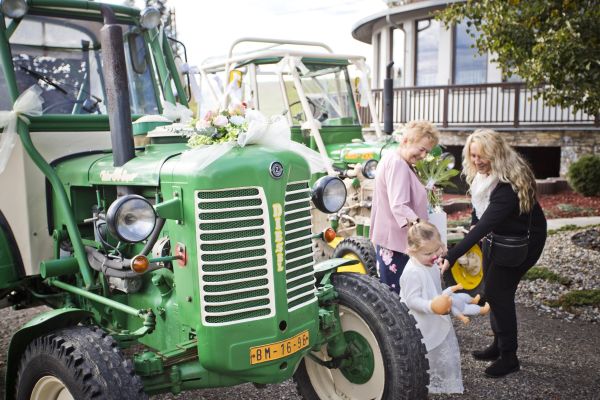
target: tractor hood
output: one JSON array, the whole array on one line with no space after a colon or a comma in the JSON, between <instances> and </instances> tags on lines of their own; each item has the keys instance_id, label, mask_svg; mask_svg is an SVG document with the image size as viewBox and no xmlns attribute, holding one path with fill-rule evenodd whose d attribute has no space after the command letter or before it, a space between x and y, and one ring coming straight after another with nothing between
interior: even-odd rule
<instances>
[{"instance_id":1,"label":"tractor hood","mask_svg":"<svg viewBox=\"0 0 600 400\"><path fill-rule=\"evenodd\" d=\"M338 144L325 145L329 156L333 160L335 165L339 166L343 165L359 163L367 161L371 159L380 160L383 153L396 148L398 144L395 142L359 142L361 143Z\"/></svg>"},{"instance_id":2,"label":"tractor hood","mask_svg":"<svg viewBox=\"0 0 600 400\"><path fill-rule=\"evenodd\" d=\"M149 186L158 186L160 181L160 171L164 163L170 158L188 149L185 144L174 144L170 145L148 145L144 151L137 151L136 156L121 167L114 167L113 162L113 157L111 153L107 153L88 155L78 158L73 158L62 162L56 166L57 172L64 182L73 186L114 185Z\"/></svg>"}]
</instances>

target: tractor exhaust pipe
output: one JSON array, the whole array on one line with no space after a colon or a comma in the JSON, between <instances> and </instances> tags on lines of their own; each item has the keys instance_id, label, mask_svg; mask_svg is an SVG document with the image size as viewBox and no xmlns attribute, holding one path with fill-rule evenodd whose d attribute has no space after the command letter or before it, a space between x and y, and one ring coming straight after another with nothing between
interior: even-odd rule
<instances>
[{"instance_id":1,"label":"tractor exhaust pipe","mask_svg":"<svg viewBox=\"0 0 600 400\"><path fill-rule=\"evenodd\" d=\"M388 134L390 134L394 131L393 124L393 88L392 69L394 62L392 61L387 65L386 70L386 77L383 82L383 131Z\"/></svg>"},{"instance_id":2,"label":"tractor exhaust pipe","mask_svg":"<svg viewBox=\"0 0 600 400\"><path fill-rule=\"evenodd\" d=\"M102 49L102 59L104 66L104 77L106 88L108 113L113 155L113 166L120 167L136 156L135 152L132 129L132 124L126 64L124 50L123 34L121 26L117 25L116 17L111 7L102 5L101 10L104 20L104 25L100 31L100 37Z\"/></svg>"}]
</instances>

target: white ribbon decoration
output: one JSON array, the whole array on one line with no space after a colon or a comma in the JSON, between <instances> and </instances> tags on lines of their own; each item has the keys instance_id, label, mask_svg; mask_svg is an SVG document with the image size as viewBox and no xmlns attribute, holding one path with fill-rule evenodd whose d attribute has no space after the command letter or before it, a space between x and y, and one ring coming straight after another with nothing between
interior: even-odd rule
<instances>
[{"instance_id":1,"label":"white ribbon decoration","mask_svg":"<svg viewBox=\"0 0 600 400\"><path fill-rule=\"evenodd\" d=\"M357 67L360 76L360 80L358 89L361 97L360 100L360 106L364 107L368 106L371 114L377 137L382 138L383 134L376 111L372 92L370 88L369 78L369 69L364 60L362 59L354 59L350 61Z\"/></svg>"},{"instance_id":2,"label":"white ribbon decoration","mask_svg":"<svg viewBox=\"0 0 600 400\"><path fill-rule=\"evenodd\" d=\"M178 102L175 104L167 101L163 101L163 111L162 115L173 122L178 121L178 120L182 123L186 123L190 121L193 116L193 112L188 108L184 106Z\"/></svg>"},{"instance_id":3,"label":"white ribbon decoration","mask_svg":"<svg viewBox=\"0 0 600 400\"><path fill-rule=\"evenodd\" d=\"M195 77L195 76L200 74L199 69L195 66L191 66L186 63L180 63L178 66L180 73L187 73L189 78L192 96L194 100L199 106L203 101L202 91Z\"/></svg>"},{"instance_id":4,"label":"white ribbon decoration","mask_svg":"<svg viewBox=\"0 0 600 400\"><path fill-rule=\"evenodd\" d=\"M34 85L23 92L15 101L12 111L0 111L0 128L4 128L0 138L0 173L3 172L8 162L16 141L18 135L17 130L17 123L19 118L27 124L31 123L24 115L33 116L38 116L42 115L42 105L44 101L41 96L42 90L39 86Z\"/></svg>"},{"instance_id":5,"label":"white ribbon decoration","mask_svg":"<svg viewBox=\"0 0 600 400\"><path fill-rule=\"evenodd\" d=\"M205 168L237 146L242 147L250 145L261 145L271 149L287 151L291 151L299 155L305 159L310 168L311 174L319 172L326 172L328 167L331 167L331 163L326 166L320 154L304 145L291 140L291 130L286 120L281 116L275 116L268 119L261 113L255 110L248 110L245 116L248 126L247 131L240 134L236 143L230 142L199 146L182 154L182 160L188 161L193 163L193 168L199 170Z\"/></svg>"}]
</instances>

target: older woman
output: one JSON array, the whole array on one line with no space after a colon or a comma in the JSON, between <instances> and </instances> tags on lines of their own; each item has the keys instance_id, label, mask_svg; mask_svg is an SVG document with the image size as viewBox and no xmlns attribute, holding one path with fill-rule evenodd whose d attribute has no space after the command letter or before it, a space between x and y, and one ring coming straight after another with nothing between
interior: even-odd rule
<instances>
[{"instance_id":1,"label":"older woman","mask_svg":"<svg viewBox=\"0 0 600 400\"><path fill-rule=\"evenodd\" d=\"M546 220L535 195L536 185L534 176L527 162L510 146L500 134L488 129L476 131L468 137L463 152L463 172L469 185L474 209L471 229L464 239L449 251L442 268L446 269L476 243L483 239L483 256L485 300L491 305L490 321L494 337L493 343L487 349L472 352L474 358L480 360L495 361L485 370L486 376L499 377L521 369L517 356L517 320L514 300L517 287L523 275L536 263L542 252L546 238ZM528 245L519 252L517 238L527 238ZM514 241L512 246L502 247L497 244L501 238Z\"/></svg>"},{"instance_id":2,"label":"older woman","mask_svg":"<svg viewBox=\"0 0 600 400\"><path fill-rule=\"evenodd\" d=\"M433 124L427 121L412 121L405 126L401 141L396 151L386 153L382 158L377 168L375 180L375 187L372 204L370 238L376 248L376 259L381 281L389 286L394 292L399 293L399 280L403 270L409 258L406 254L407 242L408 222L419 219L427 221L427 199L426 190L420 181L413 168L414 164L425 157L439 141L439 133Z\"/></svg>"}]
</instances>

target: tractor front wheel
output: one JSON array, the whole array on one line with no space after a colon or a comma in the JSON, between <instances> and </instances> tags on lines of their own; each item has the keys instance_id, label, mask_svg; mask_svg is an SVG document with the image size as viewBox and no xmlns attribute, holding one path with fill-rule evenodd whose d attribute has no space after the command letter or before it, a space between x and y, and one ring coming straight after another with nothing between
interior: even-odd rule
<instances>
[{"instance_id":1,"label":"tractor front wheel","mask_svg":"<svg viewBox=\"0 0 600 400\"><path fill-rule=\"evenodd\" d=\"M425 357L426 351L414 318L409 314L406 306L399 301L399 297L373 277L350 273L333 274L333 283L338 296L340 321L348 347L349 355L342 367L330 369L314 359L324 362L331 361L325 344L319 352L314 352L301 362L294 376L298 391L304 399L310 400L329 399L353 399L357 400L372 399L407 400L425 399L427 395L428 373L428 363Z\"/></svg>"},{"instance_id":2,"label":"tractor front wheel","mask_svg":"<svg viewBox=\"0 0 600 400\"><path fill-rule=\"evenodd\" d=\"M16 382L16 400L76 400L99 399L115 400L138 399L147 399L140 378L135 375L130 361L126 361L114 340L98 328L78 326L60 330L33 340L26 349L21 359Z\"/></svg>"}]
</instances>

